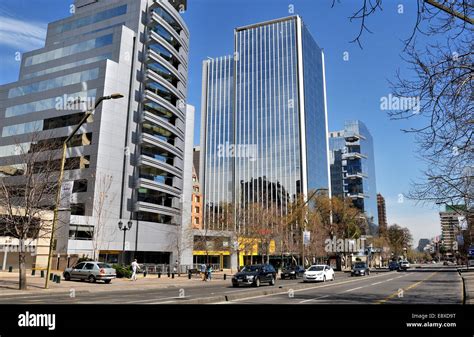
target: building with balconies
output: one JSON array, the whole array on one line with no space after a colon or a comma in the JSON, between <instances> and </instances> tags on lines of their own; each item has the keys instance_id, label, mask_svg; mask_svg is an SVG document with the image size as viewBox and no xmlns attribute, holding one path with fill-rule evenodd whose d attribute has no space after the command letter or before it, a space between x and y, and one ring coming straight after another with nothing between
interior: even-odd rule
<instances>
[{"instance_id":1,"label":"building with balconies","mask_svg":"<svg viewBox=\"0 0 474 337\"><path fill-rule=\"evenodd\" d=\"M360 121L346 121L344 129L339 131L334 131L329 133L329 138L331 181L332 195L347 198L351 198L355 206L365 213L371 228L379 224L377 204L375 168L373 142L372 136L366 126Z\"/></svg>"},{"instance_id":2,"label":"building with balconies","mask_svg":"<svg viewBox=\"0 0 474 337\"><path fill-rule=\"evenodd\" d=\"M180 14L186 7L186 1L170 0L75 0L73 15L49 24L44 48L22 54L19 81L0 86L0 176L7 181L18 175L16 154L20 151L30 151L34 148L33 133L42 141L64 140L80 119L84 110L99 97L116 93L124 95L122 99L103 102L96 110L93 117L79 130L78 135L70 145L67 156L76 165L66 167L65 182L73 185L70 209L60 211L60 226L55 235L58 253L66 255L89 255L115 262L122 251L126 262L136 257L140 262L163 263L178 260L183 264L192 264L192 251L172 244L189 226L192 186L192 134L194 126L194 109L186 104L189 44L189 31ZM123 223L132 222L132 228L124 234L117 226L120 219ZM85 104L67 105L77 97L81 97Z\"/></svg>"}]
</instances>

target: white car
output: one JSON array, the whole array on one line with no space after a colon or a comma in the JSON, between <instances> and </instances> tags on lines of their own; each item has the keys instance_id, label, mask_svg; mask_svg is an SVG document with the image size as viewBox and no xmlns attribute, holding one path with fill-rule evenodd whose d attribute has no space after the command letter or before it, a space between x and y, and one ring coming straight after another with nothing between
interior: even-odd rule
<instances>
[{"instance_id":1,"label":"white car","mask_svg":"<svg viewBox=\"0 0 474 337\"><path fill-rule=\"evenodd\" d=\"M401 261L400 264L400 269L405 270L409 268L410 268L410 266L409 262L405 260L406 261Z\"/></svg>"},{"instance_id":2,"label":"white car","mask_svg":"<svg viewBox=\"0 0 474 337\"><path fill-rule=\"evenodd\" d=\"M335 275L334 271L330 266L326 265L313 265L306 269L306 270L303 275L303 282L317 281L321 281L324 282L327 280L333 280L335 279Z\"/></svg>"}]
</instances>

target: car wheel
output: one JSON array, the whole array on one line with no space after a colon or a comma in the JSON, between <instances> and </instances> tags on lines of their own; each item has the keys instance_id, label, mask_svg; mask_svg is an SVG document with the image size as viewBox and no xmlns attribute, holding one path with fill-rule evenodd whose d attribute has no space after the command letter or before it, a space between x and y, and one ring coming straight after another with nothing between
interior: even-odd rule
<instances>
[{"instance_id":1,"label":"car wheel","mask_svg":"<svg viewBox=\"0 0 474 337\"><path fill-rule=\"evenodd\" d=\"M108 279L110 280L104 280L105 284L110 284L112 280Z\"/></svg>"},{"instance_id":2,"label":"car wheel","mask_svg":"<svg viewBox=\"0 0 474 337\"><path fill-rule=\"evenodd\" d=\"M239 285L234 283L232 286L235 288L239 287Z\"/></svg>"},{"instance_id":3,"label":"car wheel","mask_svg":"<svg viewBox=\"0 0 474 337\"><path fill-rule=\"evenodd\" d=\"M283 280L286 278L282 275L281 278Z\"/></svg>"},{"instance_id":4,"label":"car wheel","mask_svg":"<svg viewBox=\"0 0 474 337\"><path fill-rule=\"evenodd\" d=\"M71 278L69 273L65 273L64 276L64 278L66 281L70 281Z\"/></svg>"},{"instance_id":5,"label":"car wheel","mask_svg":"<svg viewBox=\"0 0 474 337\"><path fill-rule=\"evenodd\" d=\"M255 283L255 287L259 287L260 285L260 279L258 278L256 278Z\"/></svg>"},{"instance_id":6,"label":"car wheel","mask_svg":"<svg viewBox=\"0 0 474 337\"><path fill-rule=\"evenodd\" d=\"M274 286L275 284L275 279L272 275L270 282L269 281L269 285Z\"/></svg>"},{"instance_id":7,"label":"car wheel","mask_svg":"<svg viewBox=\"0 0 474 337\"><path fill-rule=\"evenodd\" d=\"M91 274L88 278L88 281L92 283L95 283L96 282L96 278L92 275Z\"/></svg>"}]
</instances>

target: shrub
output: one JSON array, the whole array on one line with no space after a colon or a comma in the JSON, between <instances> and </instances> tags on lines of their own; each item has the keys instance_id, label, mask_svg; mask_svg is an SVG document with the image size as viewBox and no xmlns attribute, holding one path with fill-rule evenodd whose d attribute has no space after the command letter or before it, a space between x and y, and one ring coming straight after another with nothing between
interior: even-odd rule
<instances>
[{"instance_id":1,"label":"shrub","mask_svg":"<svg viewBox=\"0 0 474 337\"><path fill-rule=\"evenodd\" d=\"M116 271L117 278L130 278L132 274L131 267L132 266L123 266L116 264L115 264L112 266Z\"/></svg>"}]
</instances>

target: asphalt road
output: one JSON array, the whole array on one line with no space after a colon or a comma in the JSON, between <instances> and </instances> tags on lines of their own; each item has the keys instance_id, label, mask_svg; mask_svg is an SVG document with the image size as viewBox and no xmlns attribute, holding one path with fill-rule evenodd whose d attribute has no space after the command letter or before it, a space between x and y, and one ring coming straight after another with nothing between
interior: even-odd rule
<instances>
[{"instance_id":1,"label":"asphalt road","mask_svg":"<svg viewBox=\"0 0 474 337\"><path fill-rule=\"evenodd\" d=\"M70 292L59 293L0 296L0 304L150 304L185 303L189 301L204 298L211 298L218 295L240 295L252 292L247 298L230 301L223 303L248 304L372 304L397 303L418 304L462 304L462 280L454 267L444 267L428 268L415 269L405 272L372 272L370 276L352 277L347 273L337 272L335 281L302 285L301 279L297 280L278 280L275 287L263 285L258 290L277 290L278 294L271 294L254 296L256 289L251 287L233 288L229 279L228 283L217 282L200 283L190 287L181 288L177 285L159 289L129 289L117 291L106 291L98 293L90 292L76 292L72 298ZM303 285L305 289L299 289Z\"/></svg>"},{"instance_id":2,"label":"asphalt road","mask_svg":"<svg viewBox=\"0 0 474 337\"><path fill-rule=\"evenodd\" d=\"M301 289L278 294L231 301L226 303L255 304L388 304L462 304L462 282L455 268L426 268L421 270L413 269L406 272L390 272L375 274L371 272L371 276L349 277L333 282L319 283L308 289Z\"/></svg>"}]
</instances>

